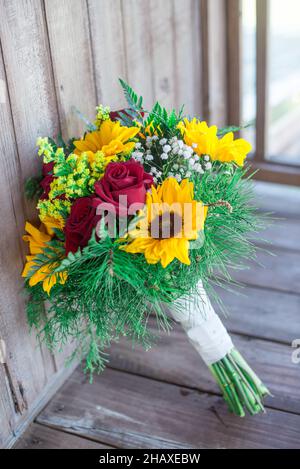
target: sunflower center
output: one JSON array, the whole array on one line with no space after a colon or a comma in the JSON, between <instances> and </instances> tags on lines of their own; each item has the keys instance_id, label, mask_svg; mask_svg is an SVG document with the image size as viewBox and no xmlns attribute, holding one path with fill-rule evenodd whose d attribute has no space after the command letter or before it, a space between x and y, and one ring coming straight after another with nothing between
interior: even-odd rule
<instances>
[{"instance_id":1,"label":"sunflower center","mask_svg":"<svg viewBox=\"0 0 300 469\"><path fill-rule=\"evenodd\" d=\"M182 217L178 214L173 212L169 212L165 211L165 212L155 217L152 221L149 227L149 231L150 235L153 239L165 239L172 238L178 235L182 230Z\"/></svg>"}]
</instances>

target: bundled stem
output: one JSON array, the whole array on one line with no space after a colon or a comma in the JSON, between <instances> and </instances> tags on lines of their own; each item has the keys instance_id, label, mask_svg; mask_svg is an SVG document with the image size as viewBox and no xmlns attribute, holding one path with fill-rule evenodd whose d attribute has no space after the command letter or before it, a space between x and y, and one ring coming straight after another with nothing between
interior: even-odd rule
<instances>
[{"instance_id":1,"label":"bundled stem","mask_svg":"<svg viewBox=\"0 0 300 469\"><path fill-rule=\"evenodd\" d=\"M230 411L239 416L244 418L246 409L252 415L265 411L262 400L265 396L270 395L269 391L239 353L237 349L233 348L226 356L217 362L209 366L210 370L220 387L221 391Z\"/></svg>"}]
</instances>

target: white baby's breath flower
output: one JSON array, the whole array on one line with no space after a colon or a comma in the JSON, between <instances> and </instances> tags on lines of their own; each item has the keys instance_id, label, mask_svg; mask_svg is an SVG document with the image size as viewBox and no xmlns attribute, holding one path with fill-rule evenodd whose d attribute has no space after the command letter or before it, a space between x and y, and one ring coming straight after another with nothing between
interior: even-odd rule
<instances>
[{"instance_id":1,"label":"white baby's breath flower","mask_svg":"<svg viewBox=\"0 0 300 469\"><path fill-rule=\"evenodd\" d=\"M205 164L205 168L206 170L210 170L212 168L212 164L209 162Z\"/></svg>"},{"instance_id":2,"label":"white baby's breath flower","mask_svg":"<svg viewBox=\"0 0 300 469\"><path fill-rule=\"evenodd\" d=\"M195 163L195 159L194 158L190 158L188 161L189 166L192 167L193 167Z\"/></svg>"},{"instance_id":3,"label":"white baby's breath flower","mask_svg":"<svg viewBox=\"0 0 300 469\"><path fill-rule=\"evenodd\" d=\"M139 161L143 158L143 152L138 151L134 151L131 156L135 159Z\"/></svg>"},{"instance_id":4,"label":"white baby's breath flower","mask_svg":"<svg viewBox=\"0 0 300 469\"><path fill-rule=\"evenodd\" d=\"M166 145L163 146L163 152L165 153L169 153L171 150L171 146L166 144Z\"/></svg>"},{"instance_id":5,"label":"white baby's breath flower","mask_svg":"<svg viewBox=\"0 0 300 469\"><path fill-rule=\"evenodd\" d=\"M210 159L209 155L204 155L204 159L205 161L209 161Z\"/></svg>"},{"instance_id":6,"label":"white baby's breath flower","mask_svg":"<svg viewBox=\"0 0 300 469\"><path fill-rule=\"evenodd\" d=\"M154 159L152 154L147 154L145 157L146 161L152 161Z\"/></svg>"},{"instance_id":7,"label":"white baby's breath flower","mask_svg":"<svg viewBox=\"0 0 300 469\"><path fill-rule=\"evenodd\" d=\"M179 140L177 141L179 148L183 148L184 144L185 143L181 140Z\"/></svg>"},{"instance_id":8,"label":"white baby's breath flower","mask_svg":"<svg viewBox=\"0 0 300 469\"><path fill-rule=\"evenodd\" d=\"M167 160L169 156L167 153L162 153L160 157L162 160Z\"/></svg>"},{"instance_id":9,"label":"white baby's breath flower","mask_svg":"<svg viewBox=\"0 0 300 469\"><path fill-rule=\"evenodd\" d=\"M162 138L159 142L161 146L165 145L167 143L167 139L166 138Z\"/></svg>"},{"instance_id":10,"label":"white baby's breath flower","mask_svg":"<svg viewBox=\"0 0 300 469\"><path fill-rule=\"evenodd\" d=\"M192 143L192 148L195 148L193 149L197 148L198 144L196 143Z\"/></svg>"},{"instance_id":11,"label":"white baby's breath flower","mask_svg":"<svg viewBox=\"0 0 300 469\"><path fill-rule=\"evenodd\" d=\"M191 155L191 153L185 150L184 152L183 150L183 156L185 159L189 159Z\"/></svg>"},{"instance_id":12,"label":"white baby's breath flower","mask_svg":"<svg viewBox=\"0 0 300 469\"><path fill-rule=\"evenodd\" d=\"M157 169L156 168L152 166L150 169L150 171L152 174L156 174L157 173Z\"/></svg>"},{"instance_id":13,"label":"white baby's breath flower","mask_svg":"<svg viewBox=\"0 0 300 469\"><path fill-rule=\"evenodd\" d=\"M181 182L182 178L183 177L179 174L177 174L176 173L175 178L178 182Z\"/></svg>"},{"instance_id":14,"label":"white baby's breath flower","mask_svg":"<svg viewBox=\"0 0 300 469\"><path fill-rule=\"evenodd\" d=\"M140 142L136 142L135 144L135 148L138 149L142 148L141 147L141 143Z\"/></svg>"}]
</instances>

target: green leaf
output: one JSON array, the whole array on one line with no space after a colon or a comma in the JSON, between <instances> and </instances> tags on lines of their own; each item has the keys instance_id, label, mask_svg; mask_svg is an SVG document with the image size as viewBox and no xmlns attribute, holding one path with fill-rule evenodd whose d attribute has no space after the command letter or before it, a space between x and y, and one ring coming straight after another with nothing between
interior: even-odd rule
<instances>
[{"instance_id":1,"label":"green leaf","mask_svg":"<svg viewBox=\"0 0 300 469\"><path fill-rule=\"evenodd\" d=\"M126 100L130 108L140 113L142 110L143 100L142 96L138 96L134 91L125 81L120 78L119 77L119 81L123 89Z\"/></svg>"}]
</instances>

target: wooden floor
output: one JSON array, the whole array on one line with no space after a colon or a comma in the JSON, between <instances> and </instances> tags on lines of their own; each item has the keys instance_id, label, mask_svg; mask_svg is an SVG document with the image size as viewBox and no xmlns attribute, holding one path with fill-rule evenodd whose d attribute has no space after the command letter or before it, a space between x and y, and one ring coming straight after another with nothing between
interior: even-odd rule
<instances>
[{"instance_id":1,"label":"wooden floor","mask_svg":"<svg viewBox=\"0 0 300 469\"><path fill-rule=\"evenodd\" d=\"M257 196L260 206L265 210L274 212L282 219L277 221L264 237L272 240L274 257L261 252L259 258L264 267L253 262L251 269L238 273L237 277L246 285L240 295L221 292L231 314L224 322L232 334L234 343L265 382L274 396L266 400L266 414L242 419L229 414L216 386L208 371L188 342L180 327L176 327L169 336L162 334L159 343L148 353L139 348L133 351L130 344L122 340L112 348L109 368L91 385L80 369L76 370L17 443L15 448L235 448L300 448L300 365L292 362L292 340L300 338L300 189L258 183Z\"/></svg>"}]
</instances>

